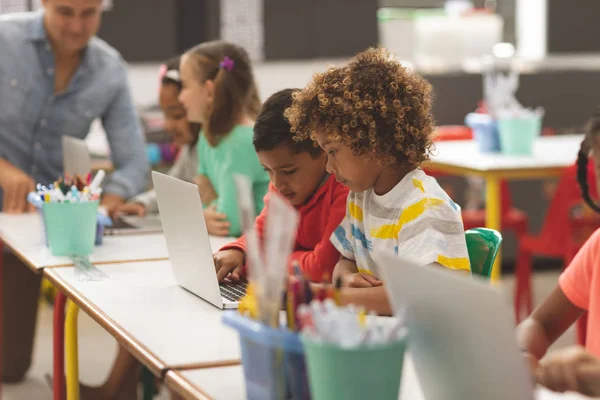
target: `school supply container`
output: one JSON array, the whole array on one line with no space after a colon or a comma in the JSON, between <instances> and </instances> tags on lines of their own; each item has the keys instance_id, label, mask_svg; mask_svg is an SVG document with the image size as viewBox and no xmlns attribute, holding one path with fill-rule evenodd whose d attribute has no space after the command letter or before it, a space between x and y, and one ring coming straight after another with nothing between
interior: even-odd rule
<instances>
[{"instance_id":1,"label":"school supply container","mask_svg":"<svg viewBox=\"0 0 600 400\"><path fill-rule=\"evenodd\" d=\"M498 152L501 150L497 123L490 115L477 113L468 113L465 119L465 124L473 130L474 138L478 145L479 151L483 153Z\"/></svg>"},{"instance_id":2,"label":"school supply container","mask_svg":"<svg viewBox=\"0 0 600 400\"><path fill-rule=\"evenodd\" d=\"M304 345L311 394L314 400L342 399L347 400L362 400L366 399L389 400L398 400L406 342L406 336L389 343L366 345L356 347L344 348L336 344L327 343L302 333L301 338Z\"/></svg>"},{"instance_id":3,"label":"school supply container","mask_svg":"<svg viewBox=\"0 0 600 400\"><path fill-rule=\"evenodd\" d=\"M307 377L302 343L298 334L283 328L275 329L233 311L224 312L223 322L238 331L240 340L247 399L254 400L277 400L286 399L301 400L310 399L309 387Z\"/></svg>"},{"instance_id":4,"label":"school supply container","mask_svg":"<svg viewBox=\"0 0 600 400\"><path fill-rule=\"evenodd\" d=\"M521 113L518 115L512 116L508 115L504 116L499 116L498 122L500 141L502 153L509 155L532 155L536 139L540 136L542 117L541 113Z\"/></svg>"},{"instance_id":5,"label":"school supply container","mask_svg":"<svg viewBox=\"0 0 600 400\"><path fill-rule=\"evenodd\" d=\"M49 247L53 255L59 256L74 255L88 255L93 252L94 246L96 240L98 201L89 201L87 202L46 202L42 203L42 211L44 222L47 241Z\"/></svg>"}]
</instances>

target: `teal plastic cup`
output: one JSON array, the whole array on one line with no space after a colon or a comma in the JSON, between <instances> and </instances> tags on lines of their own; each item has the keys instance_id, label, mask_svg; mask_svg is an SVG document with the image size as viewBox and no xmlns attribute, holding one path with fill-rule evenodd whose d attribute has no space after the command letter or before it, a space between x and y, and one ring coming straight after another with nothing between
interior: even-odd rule
<instances>
[{"instance_id":1,"label":"teal plastic cup","mask_svg":"<svg viewBox=\"0 0 600 400\"><path fill-rule=\"evenodd\" d=\"M503 154L512 155L532 155L536 139L540 136L542 117L539 115L526 116L510 118L498 118L498 125L501 150Z\"/></svg>"},{"instance_id":2,"label":"teal plastic cup","mask_svg":"<svg viewBox=\"0 0 600 400\"><path fill-rule=\"evenodd\" d=\"M376 399L381 400L398 400L406 343L406 335L401 339L387 344L368 346L346 349L332 344L316 341L309 336L302 334L301 338L304 346L311 395L313 400L343 399L350 400Z\"/></svg>"},{"instance_id":3,"label":"teal plastic cup","mask_svg":"<svg viewBox=\"0 0 600 400\"><path fill-rule=\"evenodd\" d=\"M51 202L42 204L42 208L47 240L48 245L52 254L56 256L76 255L83 256L91 254L94 250L96 235L97 221L98 201L90 202L66 203L57 203Z\"/></svg>"}]
</instances>

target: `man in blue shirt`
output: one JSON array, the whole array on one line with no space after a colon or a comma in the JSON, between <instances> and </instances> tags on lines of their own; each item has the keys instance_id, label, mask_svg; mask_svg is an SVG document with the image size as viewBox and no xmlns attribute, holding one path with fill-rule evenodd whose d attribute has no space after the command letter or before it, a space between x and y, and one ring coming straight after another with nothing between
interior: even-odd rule
<instances>
[{"instance_id":1,"label":"man in blue shirt","mask_svg":"<svg viewBox=\"0 0 600 400\"><path fill-rule=\"evenodd\" d=\"M102 0L41 0L45 11L34 13L9 14L0 17L0 211L18 213L29 210L25 195L39 182L48 184L56 180L63 171L61 139L63 135L85 138L94 119L100 118L107 135L115 171L103 185L104 193L101 201L109 210L143 190L147 182L148 166L145 155L143 138L128 86L126 65L117 51L95 36L101 22ZM3 378L7 381L19 381L30 365L40 277L34 275L11 254L5 253L3 288L4 304L4 357Z\"/></svg>"}]
</instances>

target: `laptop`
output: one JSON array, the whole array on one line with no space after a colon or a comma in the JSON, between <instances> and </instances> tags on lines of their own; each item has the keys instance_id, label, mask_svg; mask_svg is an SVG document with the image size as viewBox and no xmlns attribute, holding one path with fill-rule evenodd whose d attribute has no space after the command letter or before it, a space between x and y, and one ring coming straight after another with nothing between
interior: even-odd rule
<instances>
[{"instance_id":1,"label":"laptop","mask_svg":"<svg viewBox=\"0 0 600 400\"><path fill-rule=\"evenodd\" d=\"M514 318L510 309L501 296L489 283L478 277L465 276L436 266L419 266L403 260L392 254L384 254L376 257L393 310L398 314L406 310L406 318L409 334L409 348L424 395L429 400L456 400L475 399L498 400L534 400L534 385L523 356L516 343Z\"/></svg>"},{"instance_id":2,"label":"laptop","mask_svg":"<svg viewBox=\"0 0 600 400\"><path fill-rule=\"evenodd\" d=\"M92 168L91 158L88 147L84 140L69 136L62 136L63 165L64 173L72 177L78 175L84 178L91 172Z\"/></svg>"},{"instance_id":3,"label":"laptop","mask_svg":"<svg viewBox=\"0 0 600 400\"><path fill-rule=\"evenodd\" d=\"M122 215L114 219L112 225L104 227L104 235L122 235L133 234L156 233L162 232L162 223L159 214L148 214L142 217L134 215Z\"/></svg>"},{"instance_id":4,"label":"laptop","mask_svg":"<svg viewBox=\"0 0 600 400\"><path fill-rule=\"evenodd\" d=\"M157 197L164 235L174 276L180 286L217 307L223 309L233 309L238 307L239 301L245 294L248 282L218 282L213 257L210 240L204 217L202 204L199 192L196 185L153 171L152 178Z\"/></svg>"}]
</instances>

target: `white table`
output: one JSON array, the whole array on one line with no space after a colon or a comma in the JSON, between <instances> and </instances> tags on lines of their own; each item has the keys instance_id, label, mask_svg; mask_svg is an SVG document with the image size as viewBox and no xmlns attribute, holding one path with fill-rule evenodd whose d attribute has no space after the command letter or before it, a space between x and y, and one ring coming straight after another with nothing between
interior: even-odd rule
<instances>
[{"instance_id":1,"label":"white table","mask_svg":"<svg viewBox=\"0 0 600 400\"><path fill-rule=\"evenodd\" d=\"M31 268L35 271L43 268L73 265L72 261L67 257L62 257L53 256L43 241L43 224L40 217L37 213L15 215L0 213L0 239L9 247ZM144 260L167 259L168 254L163 234L144 234L142 235L124 235L104 236L102 245L96 246L89 258L94 263L107 263L119 261L135 261Z\"/></svg>"},{"instance_id":2,"label":"white table","mask_svg":"<svg viewBox=\"0 0 600 400\"><path fill-rule=\"evenodd\" d=\"M562 135L538 138L534 146L534 153L530 156L509 156L501 154L487 153L480 153L477 144L474 140L468 141L445 141L436 143L434 153L425 167L438 171L454 175L467 176L482 176L486 181L486 227L501 231L501 204L500 181L514 179L530 179L556 177L561 175L565 169L575 163L583 135ZM499 253L492 274L492 279L497 281L500 277L500 255Z\"/></svg>"},{"instance_id":3,"label":"white table","mask_svg":"<svg viewBox=\"0 0 600 400\"><path fill-rule=\"evenodd\" d=\"M175 281L168 261L153 261L132 263L101 265L97 267L109 276L109 280L81 282L76 279L74 267L44 269L44 274L53 284L112 335L157 376L162 376L169 368L198 368L239 363L240 356L239 341L236 331L221 323L223 311L181 288ZM80 351L80 359L86 359L85 351Z\"/></svg>"},{"instance_id":4,"label":"white table","mask_svg":"<svg viewBox=\"0 0 600 400\"><path fill-rule=\"evenodd\" d=\"M246 400L242 365L224 367L177 371L169 371L166 375L165 381L168 387L187 400L197 399L206 400ZM410 357L406 357L404 365L399 400L425 400L414 369ZM565 394L552 393L540 387L536 392L535 400L583 400L590 399L573 393Z\"/></svg>"},{"instance_id":5,"label":"white table","mask_svg":"<svg viewBox=\"0 0 600 400\"><path fill-rule=\"evenodd\" d=\"M475 140L448 141L436 142L432 158L429 166L446 170L459 169L461 174L473 174L478 175L495 172L505 175L516 174L522 178L527 178L539 176L548 176L556 173L573 164L576 160L580 145L583 139L584 135L561 135L540 137L535 143L533 156L510 156L499 153L481 153Z\"/></svg>"},{"instance_id":6,"label":"white table","mask_svg":"<svg viewBox=\"0 0 600 400\"><path fill-rule=\"evenodd\" d=\"M61 257L53 256L43 241L42 230L44 226L38 213L26 214L10 214L0 213L0 239L10 248L35 272L40 272L42 268L74 265L68 257ZM164 236L161 232L160 234L120 235L103 236L103 244L95 247L94 252L89 257L92 263L99 264L122 262L161 260L168 259L168 253ZM218 237L211 237L211 244L214 251L235 239Z\"/></svg>"}]
</instances>

